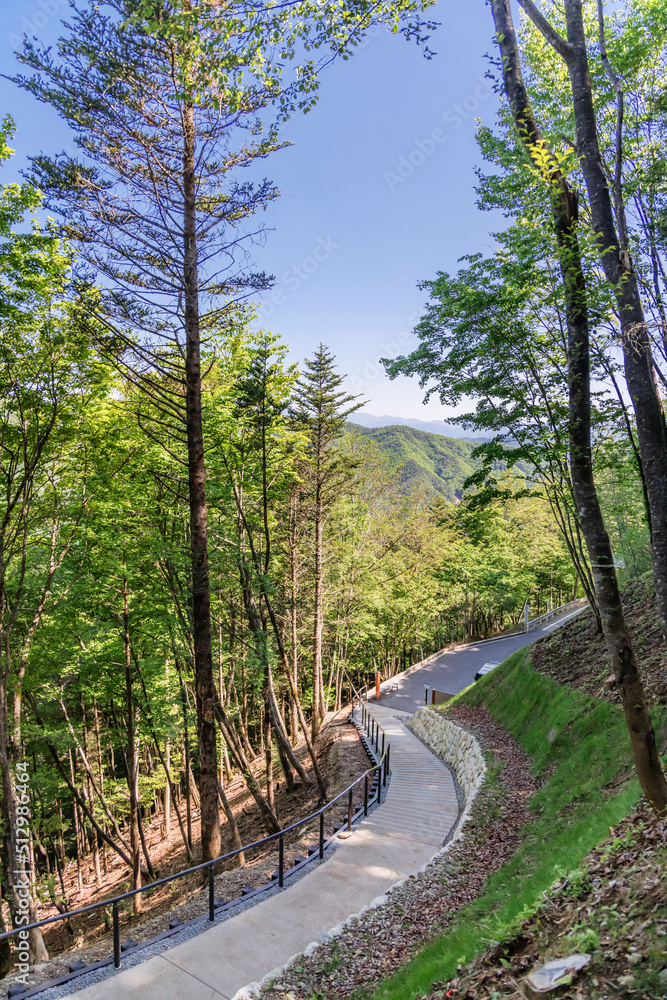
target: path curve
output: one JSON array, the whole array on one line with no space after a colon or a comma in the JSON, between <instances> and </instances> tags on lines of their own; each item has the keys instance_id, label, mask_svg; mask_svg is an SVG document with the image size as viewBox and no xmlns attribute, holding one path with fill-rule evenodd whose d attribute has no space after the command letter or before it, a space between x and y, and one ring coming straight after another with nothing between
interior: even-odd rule
<instances>
[{"instance_id":1,"label":"path curve","mask_svg":"<svg viewBox=\"0 0 667 1000\"><path fill-rule=\"evenodd\" d=\"M432 689L453 695L457 694L474 682L476 672L487 661L501 662L515 651L533 643L588 609L587 605L575 610L567 610L551 621L531 631L459 646L447 650L423 663L416 664L385 682L381 704L412 714L425 703L424 682L428 683ZM398 688L395 692L387 689L398 684Z\"/></svg>"},{"instance_id":2,"label":"path curve","mask_svg":"<svg viewBox=\"0 0 667 1000\"><path fill-rule=\"evenodd\" d=\"M368 703L366 707L387 732L391 746L391 779L384 804L366 819L355 825L353 835L338 848L335 855L292 885L228 920L135 966L76 992L84 1000L129 1000L140 995L143 1000L230 1000L247 985L255 983L306 949L308 945L427 863L445 841L457 819L458 809L454 785L448 769L402 723L423 703L425 679L434 687L454 694L468 685L484 660L502 660L511 652L538 639L574 615L569 615L527 634L454 649L398 678L399 691L382 697L382 704Z\"/></svg>"},{"instance_id":3,"label":"path curve","mask_svg":"<svg viewBox=\"0 0 667 1000\"><path fill-rule=\"evenodd\" d=\"M140 995L143 1000L230 1000L244 987L263 978L348 917L360 911L394 884L410 875L431 859L450 833L459 813L451 772L404 726L399 713L380 705L367 706L388 735L391 747L391 778L383 805L367 818L354 826L352 836L337 849L334 855L297 882L247 910L154 957L77 992L81 1000L128 1000Z\"/></svg>"}]
</instances>

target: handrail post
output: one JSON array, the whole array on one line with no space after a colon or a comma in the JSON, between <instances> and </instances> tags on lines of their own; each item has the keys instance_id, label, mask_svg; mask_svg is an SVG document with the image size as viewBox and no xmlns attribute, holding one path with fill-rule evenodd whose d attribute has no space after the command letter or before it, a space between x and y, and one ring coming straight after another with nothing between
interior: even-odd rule
<instances>
[{"instance_id":1,"label":"handrail post","mask_svg":"<svg viewBox=\"0 0 667 1000\"><path fill-rule=\"evenodd\" d=\"M364 779L364 816L367 817L368 815L368 773L366 772Z\"/></svg>"},{"instance_id":2,"label":"handrail post","mask_svg":"<svg viewBox=\"0 0 667 1000\"><path fill-rule=\"evenodd\" d=\"M347 828L349 833L351 830L352 820L353 798L353 791L351 788L348 795L348 807Z\"/></svg>"},{"instance_id":3,"label":"handrail post","mask_svg":"<svg viewBox=\"0 0 667 1000\"><path fill-rule=\"evenodd\" d=\"M385 777L387 778L390 771L390 743L388 742L386 754ZM386 779L385 782L386 785Z\"/></svg>"},{"instance_id":4,"label":"handrail post","mask_svg":"<svg viewBox=\"0 0 667 1000\"><path fill-rule=\"evenodd\" d=\"M114 968L120 968L120 945L119 922L119 915L118 902L114 901L112 908L113 938L113 950Z\"/></svg>"},{"instance_id":5,"label":"handrail post","mask_svg":"<svg viewBox=\"0 0 667 1000\"><path fill-rule=\"evenodd\" d=\"M279 887L283 889L284 875L284 836L281 832L279 839L279 877L278 879Z\"/></svg>"},{"instance_id":6,"label":"handrail post","mask_svg":"<svg viewBox=\"0 0 667 1000\"><path fill-rule=\"evenodd\" d=\"M382 735L382 751L381 756L384 756L385 750L385 734L383 730Z\"/></svg>"},{"instance_id":7,"label":"handrail post","mask_svg":"<svg viewBox=\"0 0 667 1000\"><path fill-rule=\"evenodd\" d=\"M215 911L214 895L215 891L214 874L214 866L212 863L208 869L208 888L209 914L208 918L210 922L214 922L215 917L214 909Z\"/></svg>"},{"instance_id":8,"label":"handrail post","mask_svg":"<svg viewBox=\"0 0 667 1000\"><path fill-rule=\"evenodd\" d=\"M381 765L378 772L378 788L377 797L378 805L382 804L381 792L382 790L382 770Z\"/></svg>"},{"instance_id":9,"label":"handrail post","mask_svg":"<svg viewBox=\"0 0 667 1000\"><path fill-rule=\"evenodd\" d=\"M322 859L324 858L324 811L320 812L319 835L319 858Z\"/></svg>"}]
</instances>

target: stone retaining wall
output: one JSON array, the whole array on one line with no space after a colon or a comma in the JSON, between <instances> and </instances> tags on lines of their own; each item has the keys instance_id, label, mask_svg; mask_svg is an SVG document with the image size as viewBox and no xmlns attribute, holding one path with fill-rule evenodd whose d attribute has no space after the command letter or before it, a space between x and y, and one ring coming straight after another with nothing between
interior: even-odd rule
<instances>
[{"instance_id":1,"label":"stone retaining wall","mask_svg":"<svg viewBox=\"0 0 667 1000\"><path fill-rule=\"evenodd\" d=\"M454 769L456 776L465 798L465 807L458 825L466 818L470 807L484 779L486 768L483 754L476 740L472 735L429 708L421 707L405 725L436 754Z\"/></svg>"},{"instance_id":2,"label":"stone retaining wall","mask_svg":"<svg viewBox=\"0 0 667 1000\"><path fill-rule=\"evenodd\" d=\"M406 726L434 752L453 768L464 795L465 803L447 842L431 859L419 868L417 872L426 872L435 859L449 852L451 848L464 834L464 827L477 794L482 786L486 771L484 756L478 743L472 735L455 725L433 710L422 707L406 722ZM232 1000L252 1000L304 955L310 957L321 944L329 943L366 912L382 906L388 902L391 891L408 881L412 875L398 881L383 894L361 909L357 914L353 914L308 945L303 953L291 957L286 963L271 971L258 982L249 984L235 994Z\"/></svg>"}]
</instances>

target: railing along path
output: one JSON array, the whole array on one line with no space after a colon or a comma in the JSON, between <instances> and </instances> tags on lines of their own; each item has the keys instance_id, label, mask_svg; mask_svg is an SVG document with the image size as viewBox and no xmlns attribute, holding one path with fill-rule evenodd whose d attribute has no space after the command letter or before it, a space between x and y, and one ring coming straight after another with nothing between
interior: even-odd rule
<instances>
[{"instance_id":1,"label":"railing along path","mask_svg":"<svg viewBox=\"0 0 667 1000\"><path fill-rule=\"evenodd\" d=\"M390 745L386 733L367 710L364 703L367 688L363 688L356 697L361 708L361 722L373 744L378 762L332 800L308 816L276 833L222 855L179 872L151 882L141 887L95 903L0 933L0 941L74 917L111 907L113 935L113 965L120 968L121 958L119 903L198 872L208 872L208 921L214 922L217 911L222 913L223 906L215 906L215 867L240 855L278 840L279 857L277 883L280 888L284 887L285 871L284 848L285 836L319 818L319 843L315 854L289 870L290 874L317 857L324 860L325 847L332 842L340 828L339 826L329 838L325 838L325 815L347 796L347 831L352 829L352 821L368 815L369 806L382 804L382 788L386 786L389 775ZM363 782L364 791L363 808L354 809L354 791ZM259 893L275 886L275 879L253 891ZM369 777L378 776L377 791L372 793ZM85 966L65 978L91 971L94 966ZM25 992L32 993L53 986L52 982ZM95 969L110 963L110 958L94 964ZM132 948L133 952L151 943L152 939ZM227 909L239 903L237 899L223 905Z\"/></svg>"},{"instance_id":2,"label":"railing along path","mask_svg":"<svg viewBox=\"0 0 667 1000\"><path fill-rule=\"evenodd\" d=\"M533 619L529 619L526 625L525 631L530 631L544 623L554 618L559 616L569 609L579 608L583 608L588 602L586 598L582 598L566 603L566 604L553 609L542 615Z\"/></svg>"}]
</instances>

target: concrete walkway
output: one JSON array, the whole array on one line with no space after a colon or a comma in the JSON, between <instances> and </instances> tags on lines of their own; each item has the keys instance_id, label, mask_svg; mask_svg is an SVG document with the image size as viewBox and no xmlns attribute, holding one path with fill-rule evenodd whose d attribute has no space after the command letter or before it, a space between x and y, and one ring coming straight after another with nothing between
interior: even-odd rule
<instances>
[{"instance_id":1,"label":"concrete walkway","mask_svg":"<svg viewBox=\"0 0 667 1000\"><path fill-rule=\"evenodd\" d=\"M245 986L259 980L350 915L356 913L393 884L422 867L440 847L457 819L458 809L454 785L448 770L395 716L402 714L380 705L367 706L388 735L391 746L391 778L385 803L368 818L355 825L352 836L339 847L333 857L281 892L189 940L77 993L84 1000L125 1000L140 994L143 1000L208 1000L221 997L229 999Z\"/></svg>"}]
</instances>

